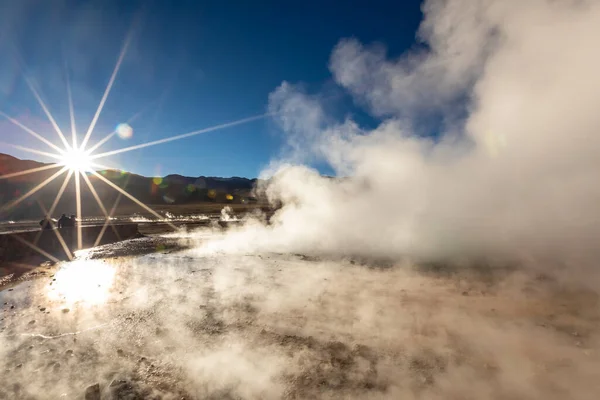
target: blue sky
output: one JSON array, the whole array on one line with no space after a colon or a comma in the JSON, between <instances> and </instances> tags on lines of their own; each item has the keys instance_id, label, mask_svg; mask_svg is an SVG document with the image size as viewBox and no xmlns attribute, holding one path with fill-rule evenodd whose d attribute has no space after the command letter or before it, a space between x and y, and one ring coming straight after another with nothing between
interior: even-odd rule
<instances>
[{"instance_id":1,"label":"blue sky","mask_svg":"<svg viewBox=\"0 0 600 400\"><path fill-rule=\"evenodd\" d=\"M325 1L284 2L272 1L74 1L2 1L0 11L0 50L4 58L0 68L0 110L13 116L55 142L60 142L22 77L27 76L37 87L63 131L70 132L65 75L67 71L72 87L78 132L83 135L99 103L124 41L130 39L127 53L92 137L92 142L99 140L118 124L138 115L131 123L135 133L131 139L114 138L102 148L110 150L184 133L266 112L269 94L283 81L303 84L310 91L331 91L336 94L333 101L340 117L350 112L366 124L375 122L352 105L352 101L333 85L328 66L331 51L341 38L355 37L364 43L381 42L388 47L390 56L397 56L412 46L421 17L419 1L379 1L357 2ZM272 120L266 119L223 130L215 131L179 141L122 154L111 159L111 165L145 175L169 174L254 177L281 151L283 139ZM0 142L44 149L44 145L4 120L0 124ZM21 158L38 159L44 158L0 144L0 150ZM321 172L328 173L327 167L320 165Z\"/></svg>"}]
</instances>

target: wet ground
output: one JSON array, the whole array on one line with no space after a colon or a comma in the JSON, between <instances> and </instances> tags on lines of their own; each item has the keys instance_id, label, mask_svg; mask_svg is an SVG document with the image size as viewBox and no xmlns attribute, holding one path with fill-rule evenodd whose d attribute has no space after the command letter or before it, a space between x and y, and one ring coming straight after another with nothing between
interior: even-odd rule
<instances>
[{"instance_id":1,"label":"wet ground","mask_svg":"<svg viewBox=\"0 0 600 400\"><path fill-rule=\"evenodd\" d=\"M446 272L393 263L382 264L346 259L330 260L291 254L241 254L204 251L200 245L214 234L208 230L189 238L167 237L137 239L81 253L76 261L41 268L38 278L24 280L0 292L0 398L29 399L63 398L194 399L366 398L491 399L597 399L600 392L600 314L597 293L564 285L550 278L515 270L498 271L491 278L469 270Z\"/></svg>"},{"instance_id":2,"label":"wet ground","mask_svg":"<svg viewBox=\"0 0 600 400\"><path fill-rule=\"evenodd\" d=\"M217 219L210 220L197 219L199 220L176 221L167 223L163 222L138 222L139 238L132 240L128 240L105 246L98 246L90 252L86 251L80 253L92 259L134 256L157 252L170 252L188 248L192 245L185 238L168 236L178 232L196 230L203 228L210 230L224 230L234 226L238 226L241 222L236 219L229 221L221 221ZM44 276L49 267L54 264L41 254L34 253L16 261L8 262L0 262L0 289L20 281L34 279L40 276Z\"/></svg>"},{"instance_id":3,"label":"wet ground","mask_svg":"<svg viewBox=\"0 0 600 400\"><path fill-rule=\"evenodd\" d=\"M110 245L99 246L93 249L83 250L77 253L78 258L84 257L88 259L108 259L118 257L131 257L151 253L168 253L185 249L190 247L190 243L185 239L170 237L165 235L151 234L152 235L142 236L138 238L115 243ZM21 282L48 276L56 270L57 264L40 255L34 255L22 260L15 262L0 264L0 289L9 287ZM153 229L156 230L160 231L158 227Z\"/></svg>"}]
</instances>

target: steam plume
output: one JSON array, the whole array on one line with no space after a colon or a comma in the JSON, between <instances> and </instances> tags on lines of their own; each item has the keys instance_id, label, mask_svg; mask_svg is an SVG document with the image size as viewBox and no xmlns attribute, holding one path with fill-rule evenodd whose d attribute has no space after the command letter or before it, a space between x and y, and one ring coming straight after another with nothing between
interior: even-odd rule
<instances>
[{"instance_id":1,"label":"steam plume","mask_svg":"<svg viewBox=\"0 0 600 400\"><path fill-rule=\"evenodd\" d=\"M425 45L396 59L387 58L382 45L365 45L354 39L341 40L332 53L330 67L336 82L381 121L377 128L368 132L352 120L335 121L325 113L321 97L307 93L286 81L270 95L270 108L288 139L292 163L278 162L269 172L275 176L267 194L286 205L274 218L274 228L242 233L258 237L244 243L261 243L264 248L344 254L353 253L382 256L447 257L499 257L505 260L553 260L553 264L568 263L592 267L598 254L595 243L600 231L600 186L596 183L600 166L600 116L595 105L600 103L600 55L595 46L600 30L600 3L592 1L425 1L425 18L418 33ZM443 123L435 139L416 134L416 125L433 112L441 114ZM351 177L340 181L320 177L315 171L298 163L317 159L327 161L339 175Z\"/></svg>"}]
</instances>

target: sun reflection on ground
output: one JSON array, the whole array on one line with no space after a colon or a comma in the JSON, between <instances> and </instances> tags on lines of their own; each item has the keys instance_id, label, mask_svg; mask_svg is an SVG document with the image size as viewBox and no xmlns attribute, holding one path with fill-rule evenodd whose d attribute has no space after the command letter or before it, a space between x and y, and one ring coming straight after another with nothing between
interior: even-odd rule
<instances>
[{"instance_id":1,"label":"sun reflection on ground","mask_svg":"<svg viewBox=\"0 0 600 400\"><path fill-rule=\"evenodd\" d=\"M64 264L60 270L55 275L54 280L48 289L48 298L53 301L60 301L68 305L79 303L87 305L98 305L104 303L107 299L114 281L115 273L115 267L99 261L91 260L77 260L72 262Z\"/></svg>"}]
</instances>

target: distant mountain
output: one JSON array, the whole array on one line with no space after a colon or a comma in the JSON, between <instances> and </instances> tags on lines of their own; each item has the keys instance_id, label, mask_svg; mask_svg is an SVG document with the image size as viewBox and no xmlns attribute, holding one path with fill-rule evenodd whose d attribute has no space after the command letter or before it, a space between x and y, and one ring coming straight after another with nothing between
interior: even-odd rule
<instances>
[{"instance_id":1,"label":"distant mountain","mask_svg":"<svg viewBox=\"0 0 600 400\"><path fill-rule=\"evenodd\" d=\"M97 171L109 181L120 187L146 205L186 204L199 203L253 203L258 201L253 192L259 180L239 177L226 178L201 176L191 177L171 174L164 177L148 177L117 170ZM44 168L52 165L29 160L21 160L9 155L0 153L0 178L0 197L0 210L6 205L22 196L59 171L58 167L44 169L30 174L11 176L19 172L37 168ZM11 220L34 219L44 215L43 209L50 209L66 178L65 174L60 176L23 202L16 206L0 212L0 220ZM101 201L108 210L117 204L117 212L130 213L143 210L125 196L119 196L118 192L96 176L90 175L88 177ZM104 215L86 181L81 178L82 213L87 216L99 216ZM60 201L55 209L54 215L65 213L74 213L76 209L75 195L76 191L74 179L70 178Z\"/></svg>"},{"instance_id":2,"label":"distant mountain","mask_svg":"<svg viewBox=\"0 0 600 400\"><path fill-rule=\"evenodd\" d=\"M21 160L15 157L6 154L0 153L0 176L16 173L27 170L35 168L42 167L50 164L46 164L34 161L28 160ZM32 175L24 175L11 178L11 181L16 182L34 182L35 180Z\"/></svg>"}]
</instances>

